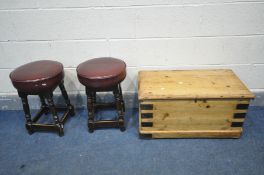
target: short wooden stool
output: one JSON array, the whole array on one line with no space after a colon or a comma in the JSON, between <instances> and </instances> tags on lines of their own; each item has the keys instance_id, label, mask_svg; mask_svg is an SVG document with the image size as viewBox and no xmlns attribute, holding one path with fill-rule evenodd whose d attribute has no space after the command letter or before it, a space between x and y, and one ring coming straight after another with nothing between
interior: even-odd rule
<instances>
[{"instance_id":1,"label":"short wooden stool","mask_svg":"<svg viewBox=\"0 0 264 175\"><path fill-rule=\"evenodd\" d=\"M77 68L77 73L79 81L85 86L86 90L87 99L88 117L88 124L89 132L93 132L97 128L113 127L120 128L121 132L125 130L124 121L124 117L125 105L123 99L120 83L125 79L126 75L126 64L121 60L114 58L96 58L84 62L80 64ZM118 112L118 119L114 120L95 120L95 110L101 107L115 107ZM106 91L113 91L115 99L115 103L96 103L96 92L104 92Z\"/></svg>"},{"instance_id":2,"label":"short wooden stool","mask_svg":"<svg viewBox=\"0 0 264 175\"><path fill-rule=\"evenodd\" d=\"M59 62L48 60L40 60L42 61L37 61L26 64L19 67L10 73L10 78L14 86L18 90L18 94L22 101L26 120L26 127L30 135L37 130L54 130L58 132L61 137L64 134L63 125L66 121L68 119L69 115L74 116L74 108L71 104L64 86L63 81L64 76L63 65ZM41 103L41 108L33 119L31 117L30 110L27 97L29 95L39 95ZM53 100L53 92L58 85L66 102L67 107L55 107ZM46 113L51 112L53 117L54 123L46 124L42 124L37 122L43 114L48 114ZM66 111L60 120L57 114L58 110Z\"/></svg>"}]
</instances>

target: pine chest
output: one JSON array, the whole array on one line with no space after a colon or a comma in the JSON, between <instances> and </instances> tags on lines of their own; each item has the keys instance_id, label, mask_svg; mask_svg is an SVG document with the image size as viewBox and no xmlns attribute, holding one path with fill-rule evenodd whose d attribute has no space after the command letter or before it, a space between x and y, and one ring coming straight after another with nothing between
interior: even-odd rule
<instances>
[{"instance_id":1,"label":"pine chest","mask_svg":"<svg viewBox=\"0 0 264 175\"><path fill-rule=\"evenodd\" d=\"M139 71L139 78L138 91L139 99L139 133L143 136L150 136L153 138L239 138L242 132L242 128L250 101L254 96L235 74L232 70L178 70L174 71Z\"/></svg>"}]
</instances>

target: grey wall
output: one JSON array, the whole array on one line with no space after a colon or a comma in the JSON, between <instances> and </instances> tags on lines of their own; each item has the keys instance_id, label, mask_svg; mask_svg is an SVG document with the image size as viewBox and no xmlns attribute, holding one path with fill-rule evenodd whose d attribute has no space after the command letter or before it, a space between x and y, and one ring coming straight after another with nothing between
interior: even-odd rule
<instances>
[{"instance_id":1,"label":"grey wall","mask_svg":"<svg viewBox=\"0 0 264 175\"><path fill-rule=\"evenodd\" d=\"M264 57L264 0L246 0L88 0L7 0L0 0L0 96L4 97L17 94L10 81L8 75L16 67L30 61L42 59L52 59L64 63L66 74L66 89L72 94L84 94L84 89L77 80L75 70L76 66L81 62L93 57L108 56L122 58L128 65L128 75L122 86L125 93L133 93L137 91L137 71L145 69L186 69L209 68L229 68L234 70L245 84L255 93L264 93Z\"/></svg>"}]
</instances>

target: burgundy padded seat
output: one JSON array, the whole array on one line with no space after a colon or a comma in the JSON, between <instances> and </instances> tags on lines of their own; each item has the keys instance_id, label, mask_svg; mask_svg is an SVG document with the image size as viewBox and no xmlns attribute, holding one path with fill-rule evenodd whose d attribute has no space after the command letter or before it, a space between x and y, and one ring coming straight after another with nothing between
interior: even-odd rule
<instances>
[{"instance_id":1,"label":"burgundy padded seat","mask_svg":"<svg viewBox=\"0 0 264 175\"><path fill-rule=\"evenodd\" d=\"M64 77L63 65L60 63L56 61L46 60L39 60L41 61L37 61L26 64L19 67L10 73L10 78L14 86L18 91L25 92L29 94L36 94L47 91L50 91L56 88L63 79Z\"/></svg>"},{"instance_id":2,"label":"burgundy padded seat","mask_svg":"<svg viewBox=\"0 0 264 175\"><path fill-rule=\"evenodd\" d=\"M119 59L108 57L104 57L100 58L95 58L84 62L80 64L77 68L77 73L79 81L85 86L89 88L99 89L103 89L108 88L114 86L118 84L124 80L126 76L126 66L125 62Z\"/></svg>"}]
</instances>

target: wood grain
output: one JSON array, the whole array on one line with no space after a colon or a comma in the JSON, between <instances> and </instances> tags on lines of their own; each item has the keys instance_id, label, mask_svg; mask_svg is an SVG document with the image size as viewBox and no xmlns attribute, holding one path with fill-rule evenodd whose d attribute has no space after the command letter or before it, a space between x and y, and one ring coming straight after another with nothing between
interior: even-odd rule
<instances>
[{"instance_id":1,"label":"wood grain","mask_svg":"<svg viewBox=\"0 0 264 175\"><path fill-rule=\"evenodd\" d=\"M191 70L189 71L143 71L139 73L139 97L140 101L139 112L139 130L140 134L150 134L154 138L229 138L236 138L240 137L248 106L251 98L255 97L231 70Z\"/></svg>"},{"instance_id":2,"label":"wood grain","mask_svg":"<svg viewBox=\"0 0 264 175\"><path fill-rule=\"evenodd\" d=\"M221 99L225 98L232 99L236 99L245 98L250 99L254 98L254 94L251 93L248 89L233 72L233 70L219 69L217 70L183 70L167 71L143 71L139 72L139 100L153 99Z\"/></svg>"},{"instance_id":3,"label":"wood grain","mask_svg":"<svg viewBox=\"0 0 264 175\"><path fill-rule=\"evenodd\" d=\"M159 131L155 130L151 131L140 131L141 134L152 134L152 138L238 138L240 137L242 132L242 128L238 129L240 130L226 130L228 131L222 130L213 130L215 131L209 130L201 130L195 131L197 130L189 131L184 130L174 131Z\"/></svg>"}]
</instances>

